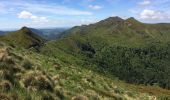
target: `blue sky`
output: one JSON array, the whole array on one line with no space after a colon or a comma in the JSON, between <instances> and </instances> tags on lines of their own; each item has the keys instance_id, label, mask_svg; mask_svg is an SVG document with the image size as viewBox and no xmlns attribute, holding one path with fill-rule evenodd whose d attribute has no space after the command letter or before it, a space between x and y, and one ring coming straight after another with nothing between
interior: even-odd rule
<instances>
[{"instance_id":1,"label":"blue sky","mask_svg":"<svg viewBox=\"0 0 170 100\"><path fill-rule=\"evenodd\" d=\"M157 23L164 22L169 23L170 21L170 0L0 0L0 29L10 29L19 28L23 26L33 27L36 28L57 27L73 27L71 26L86 24L93 23L111 16L119 16L125 19L129 17L134 17L139 20L143 22L150 23Z\"/></svg>"}]
</instances>

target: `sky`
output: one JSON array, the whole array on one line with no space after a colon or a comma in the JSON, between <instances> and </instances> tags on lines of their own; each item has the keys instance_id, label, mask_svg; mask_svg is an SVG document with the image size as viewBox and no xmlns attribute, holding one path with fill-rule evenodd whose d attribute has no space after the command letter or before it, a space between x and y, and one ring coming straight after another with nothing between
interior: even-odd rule
<instances>
[{"instance_id":1,"label":"sky","mask_svg":"<svg viewBox=\"0 0 170 100\"><path fill-rule=\"evenodd\" d=\"M87 24L94 23L109 17L118 16L125 19L130 17L134 17L140 21L142 22L149 23L170 23L170 0L0 0L0 30L9 29L16 29L25 26L36 28L42 28L63 27L69 27Z\"/></svg>"}]
</instances>

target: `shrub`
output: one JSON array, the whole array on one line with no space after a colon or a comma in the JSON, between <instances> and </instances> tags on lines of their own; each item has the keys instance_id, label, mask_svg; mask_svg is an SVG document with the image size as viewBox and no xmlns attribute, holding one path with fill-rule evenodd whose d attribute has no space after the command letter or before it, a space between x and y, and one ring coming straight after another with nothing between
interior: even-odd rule
<instances>
[{"instance_id":1,"label":"shrub","mask_svg":"<svg viewBox=\"0 0 170 100\"><path fill-rule=\"evenodd\" d=\"M12 60L6 60L2 62L0 62L0 70L7 70L11 73L9 74L13 74L15 72L15 68L14 61Z\"/></svg>"},{"instance_id":2,"label":"shrub","mask_svg":"<svg viewBox=\"0 0 170 100\"><path fill-rule=\"evenodd\" d=\"M18 95L19 94L12 94L9 96L13 99L11 100L19 100Z\"/></svg>"},{"instance_id":3,"label":"shrub","mask_svg":"<svg viewBox=\"0 0 170 100\"><path fill-rule=\"evenodd\" d=\"M14 80L12 73L8 70L4 69L5 70L0 70L0 79L9 80L11 82L15 81Z\"/></svg>"},{"instance_id":4,"label":"shrub","mask_svg":"<svg viewBox=\"0 0 170 100\"><path fill-rule=\"evenodd\" d=\"M22 68L23 67L26 69L31 69L33 65L30 61L26 60L23 62Z\"/></svg>"},{"instance_id":5,"label":"shrub","mask_svg":"<svg viewBox=\"0 0 170 100\"><path fill-rule=\"evenodd\" d=\"M12 84L8 81L5 80L5 81L0 82L0 90L4 91L4 92L8 91L12 88Z\"/></svg>"},{"instance_id":6,"label":"shrub","mask_svg":"<svg viewBox=\"0 0 170 100\"><path fill-rule=\"evenodd\" d=\"M36 90L34 91L39 90L45 90L52 91L53 89L53 84L50 80L48 76L47 78L47 76L42 74L41 72L37 71L31 71L27 73L22 77L20 84L21 83L22 86L26 88L32 90Z\"/></svg>"},{"instance_id":7,"label":"shrub","mask_svg":"<svg viewBox=\"0 0 170 100\"><path fill-rule=\"evenodd\" d=\"M92 99L93 100L100 100L100 98L98 94L97 95L96 91L92 90L88 90L90 89L86 90L85 95L88 95L86 96L90 98L90 100Z\"/></svg>"},{"instance_id":8,"label":"shrub","mask_svg":"<svg viewBox=\"0 0 170 100\"><path fill-rule=\"evenodd\" d=\"M6 45L5 44L4 42L0 42L0 46L2 47Z\"/></svg>"},{"instance_id":9,"label":"shrub","mask_svg":"<svg viewBox=\"0 0 170 100\"><path fill-rule=\"evenodd\" d=\"M114 88L114 92L117 94L124 94L124 91L122 89L118 88Z\"/></svg>"},{"instance_id":10,"label":"shrub","mask_svg":"<svg viewBox=\"0 0 170 100\"><path fill-rule=\"evenodd\" d=\"M62 87L58 86L57 86L53 89L55 90L55 94L61 99L64 99L64 95L63 91L64 91Z\"/></svg>"},{"instance_id":11,"label":"shrub","mask_svg":"<svg viewBox=\"0 0 170 100\"><path fill-rule=\"evenodd\" d=\"M48 92L44 93L43 92L42 99L43 100L55 100L54 96L50 93L46 93Z\"/></svg>"},{"instance_id":12,"label":"shrub","mask_svg":"<svg viewBox=\"0 0 170 100\"><path fill-rule=\"evenodd\" d=\"M158 99L163 100L170 100L170 96L162 96Z\"/></svg>"},{"instance_id":13,"label":"shrub","mask_svg":"<svg viewBox=\"0 0 170 100\"><path fill-rule=\"evenodd\" d=\"M54 67L56 70L60 70L61 69L61 65L57 63L54 63Z\"/></svg>"},{"instance_id":14,"label":"shrub","mask_svg":"<svg viewBox=\"0 0 170 100\"><path fill-rule=\"evenodd\" d=\"M12 98L6 94L2 93L0 93L0 99L3 100L12 100Z\"/></svg>"},{"instance_id":15,"label":"shrub","mask_svg":"<svg viewBox=\"0 0 170 100\"><path fill-rule=\"evenodd\" d=\"M4 59L6 63L10 65L10 64L14 65L15 63L14 59L11 57L9 56Z\"/></svg>"},{"instance_id":16,"label":"shrub","mask_svg":"<svg viewBox=\"0 0 170 100\"><path fill-rule=\"evenodd\" d=\"M126 94L130 97L136 98L134 97L136 97L136 93L134 92L128 92L130 91L126 92Z\"/></svg>"},{"instance_id":17,"label":"shrub","mask_svg":"<svg viewBox=\"0 0 170 100\"><path fill-rule=\"evenodd\" d=\"M89 99L85 96L81 95L79 95L72 97L72 99L70 100L87 100Z\"/></svg>"}]
</instances>

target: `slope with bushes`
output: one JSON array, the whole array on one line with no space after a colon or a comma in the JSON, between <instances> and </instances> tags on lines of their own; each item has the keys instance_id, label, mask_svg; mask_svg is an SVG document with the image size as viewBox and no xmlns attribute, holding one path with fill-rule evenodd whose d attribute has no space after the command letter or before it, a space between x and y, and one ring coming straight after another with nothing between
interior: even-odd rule
<instances>
[{"instance_id":1,"label":"slope with bushes","mask_svg":"<svg viewBox=\"0 0 170 100\"><path fill-rule=\"evenodd\" d=\"M0 37L0 98L7 100L81 100L152 100L156 99L165 100L169 100L170 91L161 88L169 89L169 59L170 52L169 43L169 24L145 24L138 21L133 18L131 18L124 20L118 17L112 17L94 24L75 27L63 33L63 38L50 41L44 44L45 40L32 31L25 27L18 31ZM127 84L129 83L135 83L133 84Z\"/></svg>"},{"instance_id":2,"label":"slope with bushes","mask_svg":"<svg viewBox=\"0 0 170 100\"><path fill-rule=\"evenodd\" d=\"M23 27L23 28L17 31L8 33L7 35L1 36L0 37L0 41L2 41L11 45L12 46L13 44L13 46L15 45L20 46L25 48L38 47L42 45L45 41L43 38L40 38L42 37L33 32L28 28L27 27Z\"/></svg>"},{"instance_id":3,"label":"slope with bushes","mask_svg":"<svg viewBox=\"0 0 170 100\"><path fill-rule=\"evenodd\" d=\"M5 46L1 44L0 53L0 72L1 76L0 81L0 98L7 100L28 100L26 99L33 100L74 100L95 100L93 99L100 100L108 99L117 100L137 100L135 99L142 100L151 100L155 98L168 98L169 91L159 89L162 93L159 94L155 93L151 94L146 91L137 90L142 88L144 89L150 87L140 87L132 86L121 81L117 80L117 78L103 76L103 75L90 70L85 68L80 65L72 64L62 61L56 58L45 56L29 50L23 49L17 49L9 46ZM161 94L164 92L166 94Z\"/></svg>"},{"instance_id":4,"label":"slope with bushes","mask_svg":"<svg viewBox=\"0 0 170 100\"><path fill-rule=\"evenodd\" d=\"M48 42L41 50L43 54L49 54L48 52L49 50L52 56L57 56L58 52L54 51L60 49L61 50L78 58L78 59L82 59L85 63L84 65L89 64L94 64L99 67L91 68L91 69L95 70L101 73L111 74L118 77L123 80L130 83L150 85L159 86L166 89L170 89L170 78L169 71L170 50L169 46L170 40L170 24L148 24L140 22L133 18L129 18L125 20L118 17L111 17L94 24L75 27L65 32L63 38L55 41ZM51 48L56 49L52 51Z\"/></svg>"}]
</instances>

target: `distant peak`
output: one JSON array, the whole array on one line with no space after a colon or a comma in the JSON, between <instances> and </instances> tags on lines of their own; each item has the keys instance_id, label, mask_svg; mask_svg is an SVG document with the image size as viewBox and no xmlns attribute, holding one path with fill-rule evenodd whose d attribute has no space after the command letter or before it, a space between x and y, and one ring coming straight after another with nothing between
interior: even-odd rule
<instances>
[{"instance_id":1,"label":"distant peak","mask_svg":"<svg viewBox=\"0 0 170 100\"><path fill-rule=\"evenodd\" d=\"M109 17L108 19L105 20L109 20L118 21L123 21L123 19L117 16L113 17Z\"/></svg>"},{"instance_id":2,"label":"distant peak","mask_svg":"<svg viewBox=\"0 0 170 100\"><path fill-rule=\"evenodd\" d=\"M115 18L122 19L118 16L113 16L111 17L108 18Z\"/></svg>"},{"instance_id":3,"label":"distant peak","mask_svg":"<svg viewBox=\"0 0 170 100\"><path fill-rule=\"evenodd\" d=\"M136 23L142 23L133 17L129 17L131 18L126 19L127 22Z\"/></svg>"},{"instance_id":4,"label":"distant peak","mask_svg":"<svg viewBox=\"0 0 170 100\"><path fill-rule=\"evenodd\" d=\"M108 24L113 25L111 24L116 23L123 22L125 20L117 16L114 17L110 17L106 19L99 22L99 24L103 24L104 25Z\"/></svg>"},{"instance_id":5,"label":"distant peak","mask_svg":"<svg viewBox=\"0 0 170 100\"><path fill-rule=\"evenodd\" d=\"M28 27L24 26L20 29L30 29Z\"/></svg>"},{"instance_id":6,"label":"distant peak","mask_svg":"<svg viewBox=\"0 0 170 100\"><path fill-rule=\"evenodd\" d=\"M28 27L25 26L20 29L20 30L27 33L31 31L30 30Z\"/></svg>"},{"instance_id":7,"label":"distant peak","mask_svg":"<svg viewBox=\"0 0 170 100\"><path fill-rule=\"evenodd\" d=\"M126 20L137 20L133 17L131 17Z\"/></svg>"}]
</instances>

